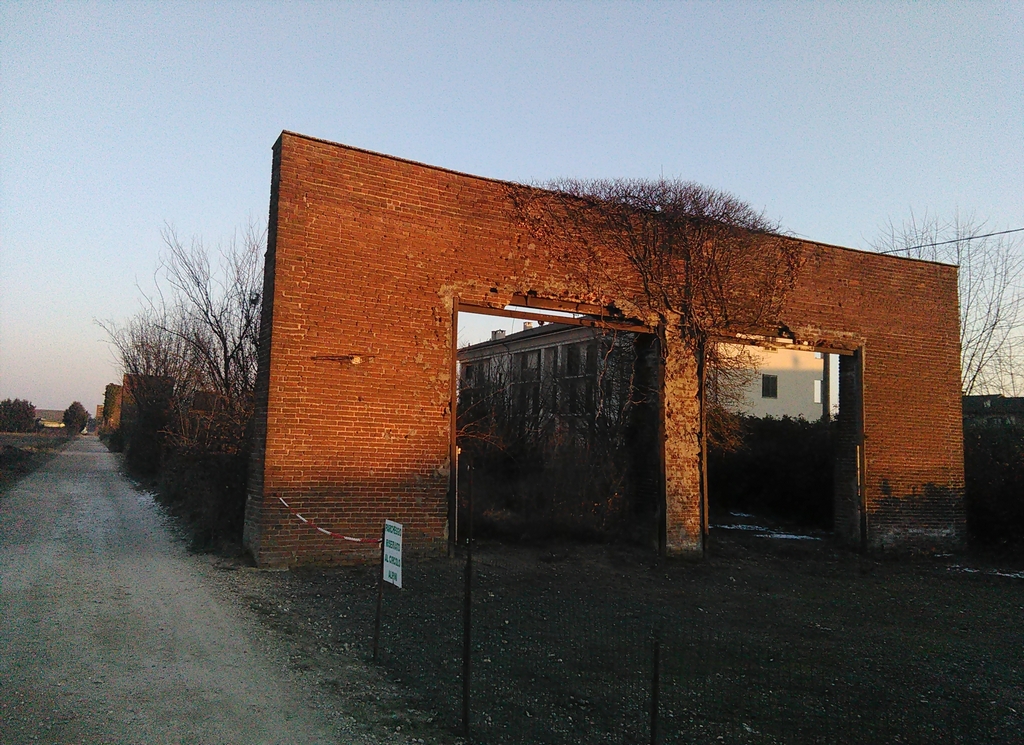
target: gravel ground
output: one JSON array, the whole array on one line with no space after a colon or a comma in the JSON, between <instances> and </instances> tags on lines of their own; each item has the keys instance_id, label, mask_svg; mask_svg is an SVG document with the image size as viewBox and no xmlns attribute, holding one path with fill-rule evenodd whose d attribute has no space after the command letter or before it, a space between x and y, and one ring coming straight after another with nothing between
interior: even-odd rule
<instances>
[{"instance_id":1,"label":"gravel ground","mask_svg":"<svg viewBox=\"0 0 1024 745\"><path fill-rule=\"evenodd\" d=\"M868 558L834 548L826 538L775 530L713 529L708 560L698 563L659 560L644 550L618 546L478 544L474 559L471 740L489 743L649 742L654 637L661 641L659 742L952 742L1024 743L1024 572L955 556ZM353 716L387 726L403 738L433 743L456 741L461 730L461 668L464 553L455 559L406 559L402 590L386 587L380 664L368 667L376 589L375 571L367 568L267 573L241 568L224 574L266 626L289 638L295 657L318 671L320 684L341 691ZM336 653L355 659L348 677L327 672ZM369 693L380 679L397 695L386 702ZM364 673L375 683L363 689Z\"/></svg>"},{"instance_id":2,"label":"gravel ground","mask_svg":"<svg viewBox=\"0 0 1024 745\"><path fill-rule=\"evenodd\" d=\"M303 662L295 662L258 620L217 582L215 567L206 559L188 555L149 495L133 488L117 471L115 458L93 437L72 440L45 465L0 494L0 743L378 743L379 734L347 717L312 686Z\"/></svg>"}]
</instances>

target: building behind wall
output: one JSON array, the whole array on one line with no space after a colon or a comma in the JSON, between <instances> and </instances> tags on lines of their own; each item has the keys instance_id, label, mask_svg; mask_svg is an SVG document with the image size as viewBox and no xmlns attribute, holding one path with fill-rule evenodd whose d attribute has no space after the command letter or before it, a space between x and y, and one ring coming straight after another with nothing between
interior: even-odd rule
<instances>
[{"instance_id":1,"label":"building behind wall","mask_svg":"<svg viewBox=\"0 0 1024 745\"><path fill-rule=\"evenodd\" d=\"M459 349L460 377L460 404L465 404L465 414L469 416L501 399L509 414L530 427L543 426L546 421L556 419L575 429L586 429L592 425L600 405L603 414L616 423L629 406L635 334L602 333L590 328L547 324L507 336L502 332L493 332L491 340Z\"/></svg>"},{"instance_id":2,"label":"building behind wall","mask_svg":"<svg viewBox=\"0 0 1024 745\"><path fill-rule=\"evenodd\" d=\"M508 336L497 330L488 341L459 349L458 415L462 458L474 460L478 485L485 478L491 501L484 510L514 512L519 523L545 519L561 529L621 535L625 532L656 541L660 465L657 447L657 349L652 336L556 324L547 324Z\"/></svg>"},{"instance_id":3,"label":"building behind wall","mask_svg":"<svg viewBox=\"0 0 1024 745\"><path fill-rule=\"evenodd\" d=\"M492 332L492 339L459 349L461 391L473 396L474 387L509 384L516 390L514 414L525 419L538 415L581 416L583 412L601 404L618 411L628 399L628 390L633 371L629 366L610 364L609 350L620 350L623 355L631 355L637 334L627 332L612 333L585 327L550 324L509 335L501 331ZM758 417L791 417L814 421L826 414L833 418L837 412L837 380L830 386L831 375L824 368L836 359L828 354L781 348L766 348L744 345L725 345L726 355L743 355L741 364L750 366L749 372L736 375L736 390L727 397L726 408L736 413ZM604 386L606 393L602 399L594 394L597 385Z\"/></svg>"},{"instance_id":4,"label":"building behind wall","mask_svg":"<svg viewBox=\"0 0 1024 745\"><path fill-rule=\"evenodd\" d=\"M741 384L741 389L727 407L732 411L750 416L780 418L785 416L813 421L823 417L834 418L838 412L838 396L837 361L834 355L783 348L768 348L745 346L735 348L750 356L750 375ZM826 365L837 369L827 369Z\"/></svg>"},{"instance_id":5,"label":"building behind wall","mask_svg":"<svg viewBox=\"0 0 1024 745\"><path fill-rule=\"evenodd\" d=\"M56 410L36 409L36 419L39 426L45 429L53 429L64 428L63 416L64 410Z\"/></svg>"},{"instance_id":6,"label":"building behind wall","mask_svg":"<svg viewBox=\"0 0 1024 745\"><path fill-rule=\"evenodd\" d=\"M514 514L532 500L522 498L542 485L552 489L547 499L562 500L562 513L596 514L611 499L624 493L629 501L607 523L635 520L627 534L644 541L654 529L651 516L657 512L659 459L656 436L656 390L652 380L643 385L638 369L656 370L656 347L647 345L642 366L635 365L639 334L556 324L530 328L516 334L493 330L491 339L459 349L459 424L465 457L476 461L475 483L486 485L486 510ZM772 442L747 441L733 460L721 450L710 453L717 469L708 508L731 504L757 511L757 506L817 527L831 527L832 483L828 429L809 429L796 422L750 422L743 430L776 439ZM768 348L726 344L721 352L732 359L729 387L720 398L726 410L752 417L816 422L834 415L827 396L829 355L785 348ZM619 460L618 479L587 478L615 467L609 460ZM502 468L503 454L514 452L523 469ZM766 458L786 454L786 462L758 463L752 452ZM722 462L745 464L738 472L722 471ZM568 471L575 474L567 488L558 478ZM494 500L494 495L504 492L518 496ZM575 438L578 447L566 447L566 437ZM493 445L482 449L473 435ZM799 439L813 433L815 443ZM587 463L597 453L599 462Z\"/></svg>"},{"instance_id":7,"label":"building behind wall","mask_svg":"<svg viewBox=\"0 0 1024 745\"><path fill-rule=\"evenodd\" d=\"M1024 397L1007 397L997 394L995 395L972 395L963 397L963 414L964 422L995 427L1020 425L1024 424Z\"/></svg>"}]
</instances>

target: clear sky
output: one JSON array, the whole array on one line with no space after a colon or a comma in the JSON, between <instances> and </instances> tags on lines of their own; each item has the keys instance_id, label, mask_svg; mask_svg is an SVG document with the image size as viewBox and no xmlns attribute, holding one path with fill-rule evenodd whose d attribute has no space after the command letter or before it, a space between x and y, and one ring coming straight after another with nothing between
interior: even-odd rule
<instances>
[{"instance_id":1,"label":"clear sky","mask_svg":"<svg viewBox=\"0 0 1024 745\"><path fill-rule=\"evenodd\" d=\"M910 212L973 211L996 229L1024 227L1024 3L1004 3L306 3L0 3L0 397L30 398L39 408L63 408L77 398L91 411L120 374L95 319L123 319L138 309L138 284L148 284L156 267L164 223L216 245L251 217L265 222L269 202L271 147L283 129L488 177L529 182L561 177L681 177L733 192L802 237L865 248L888 218L899 221Z\"/></svg>"}]
</instances>

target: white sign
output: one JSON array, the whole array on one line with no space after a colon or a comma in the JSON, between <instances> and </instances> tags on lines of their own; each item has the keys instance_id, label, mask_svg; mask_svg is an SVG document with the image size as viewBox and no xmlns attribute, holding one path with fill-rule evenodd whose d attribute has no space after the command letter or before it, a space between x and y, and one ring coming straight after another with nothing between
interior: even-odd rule
<instances>
[{"instance_id":1,"label":"white sign","mask_svg":"<svg viewBox=\"0 0 1024 745\"><path fill-rule=\"evenodd\" d=\"M384 531L383 562L383 580L400 588L402 587L402 525L386 519Z\"/></svg>"}]
</instances>

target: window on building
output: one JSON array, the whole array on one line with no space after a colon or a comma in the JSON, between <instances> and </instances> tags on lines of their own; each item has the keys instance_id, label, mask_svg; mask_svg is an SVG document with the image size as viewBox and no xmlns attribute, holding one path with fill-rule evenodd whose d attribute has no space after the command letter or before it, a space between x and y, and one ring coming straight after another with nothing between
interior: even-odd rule
<instances>
[{"instance_id":1,"label":"window on building","mask_svg":"<svg viewBox=\"0 0 1024 745\"><path fill-rule=\"evenodd\" d=\"M567 397L567 414L571 416L583 416L589 413L593 407L593 398L594 392L592 379L586 378L578 378L566 381Z\"/></svg>"},{"instance_id":2,"label":"window on building","mask_svg":"<svg viewBox=\"0 0 1024 745\"><path fill-rule=\"evenodd\" d=\"M822 380L814 380L813 383L813 402L818 404L822 403Z\"/></svg>"},{"instance_id":3,"label":"window on building","mask_svg":"<svg viewBox=\"0 0 1024 745\"><path fill-rule=\"evenodd\" d=\"M778 399L778 376L774 375L762 374L762 398L767 398Z\"/></svg>"},{"instance_id":4,"label":"window on building","mask_svg":"<svg viewBox=\"0 0 1024 745\"><path fill-rule=\"evenodd\" d=\"M566 376L574 377L580 374L580 353L581 349L579 345L574 344L566 346L566 363L565 372Z\"/></svg>"},{"instance_id":5,"label":"window on building","mask_svg":"<svg viewBox=\"0 0 1024 745\"><path fill-rule=\"evenodd\" d=\"M533 381L539 379L540 356L540 350L536 350L518 354L518 372L520 381Z\"/></svg>"},{"instance_id":6,"label":"window on building","mask_svg":"<svg viewBox=\"0 0 1024 745\"><path fill-rule=\"evenodd\" d=\"M543 350L544 362L544 377L551 379L557 374L558 362L558 347L551 347Z\"/></svg>"},{"instance_id":7,"label":"window on building","mask_svg":"<svg viewBox=\"0 0 1024 745\"><path fill-rule=\"evenodd\" d=\"M518 386L518 409L517 413L519 417L532 419L536 417L539 412L539 386L535 385L522 385Z\"/></svg>"},{"instance_id":8,"label":"window on building","mask_svg":"<svg viewBox=\"0 0 1024 745\"><path fill-rule=\"evenodd\" d=\"M598 348L596 343L592 343L586 346L585 372L589 375L594 375L597 373L598 359Z\"/></svg>"}]
</instances>

